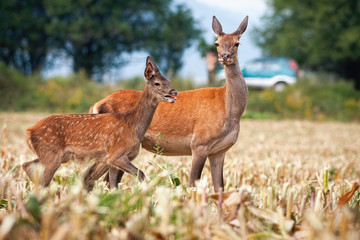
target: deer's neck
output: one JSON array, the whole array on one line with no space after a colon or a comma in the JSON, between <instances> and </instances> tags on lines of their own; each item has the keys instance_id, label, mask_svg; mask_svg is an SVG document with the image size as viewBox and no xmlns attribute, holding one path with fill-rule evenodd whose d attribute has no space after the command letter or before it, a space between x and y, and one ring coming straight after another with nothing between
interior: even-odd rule
<instances>
[{"instance_id":1,"label":"deer's neck","mask_svg":"<svg viewBox=\"0 0 360 240\"><path fill-rule=\"evenodd\" d=\"M237 59L234 64L228 65L224 65L225 75L225 79L226 83L225 85L226 93L226 97L225 101L227 114L228 119L232 121L239 121L241 116L243 113L247 104L248 98L248 89L243 76L240 69Z\"/></svg>"},{"instance_id":2,"label":"deer's neck","mask_svg":"<svg viewBox=\"0 0 360 240\"><path fill-rule=\"evenodd\" d=\"M131 117L130 121L135 128L136 130L136 135L140 138L141 142L145 134L151 123L153 116L158 105L158 101L157 101L156 97L151 94L150 89L146 86L140 98L136 104L134 110L134 112Z\"/></svg>"}]
</instances>

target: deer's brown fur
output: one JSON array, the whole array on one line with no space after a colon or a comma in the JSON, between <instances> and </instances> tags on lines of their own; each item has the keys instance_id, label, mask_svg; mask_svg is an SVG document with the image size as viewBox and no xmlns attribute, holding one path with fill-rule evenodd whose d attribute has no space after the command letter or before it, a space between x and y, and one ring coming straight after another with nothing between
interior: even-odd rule
<instances>
[{"instance_id":1,"label":"deer's brown fur","mask_svg":"<svg viewBox=\"0 0 360 240\"><path fill-rule=\"evenodd\" d=\"M209 158L212 177L215 190L223 189L223 168L225 153L237 140L240 127L239 122L247 104L248 94L246 85L238 63L237 53L240 37L246 29L248 18L246 17L235 32L231 34L227 34L223 33L221 25L215 16L213 19L213 29L217 37L216 45L220 62L224 65L226 85L218 88L206 88L193 90L189 91L179 92L177 102L171 106L161 103L156 111L152 122L145 135L142 145L145 149L154 152L153 147L158 140L157 136L159 132L164 136L160 141L160 147L165 149L161 152L165 155L193 155L190 177L190 186L194 186L195 180L199 179L206 159ZM98 102L90 108L90 113L122 112L132 108L141 94L141 91L125 90L121 90L111 94Z\"/></svg>"},{"instance_id":2,"label":"deer's brown fur","mask_svg":"<svg viewBox=\"0 0 360 240\"><path fill-rule=\"evenodd\" d=\"M145 79L147 83L145 88L132 108L128 111L124 113L111 113L98 115L92 114L78 114L54 115L46 118L40 121L32 127L28 128L26 134L27 142L31 150L38 155L37 159L23 164L23 168L26 172L31 180L34 180L34 172L33 166L37 163L44 166L44 173L42 179L42 185L48 186L55 172L61 164L73 159L77 159L81 161L86 161L90 159L95 159L95 164L93 165L85 178L85 185L87 189L91 189L94 181L103 175L109 167L114 174L110 175L110 185L113 187L117 185L118 177L118 173L115 169L127 172L142 180L146 177L143 172L134 166L131 162L138 154L140 143L143 139L145 133L150 124L157 105L160 101L174 102L177 92L171 88L169 80L161 75L154 62L148 57L146 62Z\"/></svg>"}]
</instances>

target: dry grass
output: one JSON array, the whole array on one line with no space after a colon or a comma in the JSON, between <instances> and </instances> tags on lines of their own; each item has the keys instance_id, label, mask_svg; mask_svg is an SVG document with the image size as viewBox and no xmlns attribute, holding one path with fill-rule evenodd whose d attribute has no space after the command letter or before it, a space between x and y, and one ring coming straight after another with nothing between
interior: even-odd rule
<instances>
[{"instance_id":1,"label":"dry grass","mask_svg":"<svg viewBox=\"0 0 360 240\"><path fill-rule=\"evenodd\" d=\"M99 181L92 192L88 193L83 190L81 179L88 165L71 163L60 168L49 188L43 188L30 182L19 165L35 157L26 146L24 138L25 129L45 116L37 114L2 114L0 118L0 239L360 239L360 197L355 184L360 182L360 123L321 123L302 121L262 121L246 120L241 122L241 132L237 144L227 153L224 173L226 185L224 194L218 195L213 193L208 163L196 190L187 188L191 157L169 157L155 156L143 150L133 163L144 171L148 178L147 182L139 184L133 176L125 175L119 190L109 191L103 182ZM181 184L176 187L177 179Z\"/></svg>"}]
</instances>

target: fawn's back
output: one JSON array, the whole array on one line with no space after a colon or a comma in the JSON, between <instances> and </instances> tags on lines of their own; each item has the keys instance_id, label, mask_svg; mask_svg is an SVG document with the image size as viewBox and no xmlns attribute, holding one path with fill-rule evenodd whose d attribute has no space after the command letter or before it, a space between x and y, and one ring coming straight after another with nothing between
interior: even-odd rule
<instances>
[{"instance_id":1,"label":"fawn's back","mask_svg":"<svg viewBox=\"0 0 360 240\"><path fill-rule=\"evenodd\" d=\"M27 141L30 147L36 154L40 156L48 151L60 151L71 153L81 159L82 156L89 155L99 152L105 152L111 150L107 148L111 145L116 145L121 142L121 145L126 145L126 138L122 137L126 135L127 137L132 129L127 127L127 123L128 123L122 115L114 113L115 114L92 115L94 114L80 114L58 115L51 116L40 121L35 125L27 129Z\"/></svg>"}]
</instances>

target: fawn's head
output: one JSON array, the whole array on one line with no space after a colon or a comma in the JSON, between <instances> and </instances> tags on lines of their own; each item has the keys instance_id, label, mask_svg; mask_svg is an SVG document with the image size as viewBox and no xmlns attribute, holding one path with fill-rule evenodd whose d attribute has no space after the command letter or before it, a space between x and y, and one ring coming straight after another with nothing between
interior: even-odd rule
<instances>
[{"instance_id":1,"label":"fawn's head","mask_svg":"<svg viewBox=\"0 0 360 240\"><path fill-rule=\"evenodd\" d=\"M214 43L217 49L219 60L223 65L229 65L234 64L237 59L237 52L239 44L239 40L242 35L246 29L247 28L248 20L248 16L246 16L238 28L235 32L230 34L226 34L222 31L222 27L220 23L217 18L213 16L212 28L216 35L217 39L218 40Z\"/></svg>"},{"instance_id":2,"label":"fawn's head","mask_svg":"<svg viewBox=\"0 0 360 240\"><path fill-rule=\"evenodd\" d=\"M174 103L177 99L175 96L177 95L177 91L176 91L171 87L170 82L167 78L162 75L154 62L149 55L146 60L146 67L144 73L145 80L151 92L155 95L156 99L160 102L167 102Z\"/></svg>"}]
</instances>

